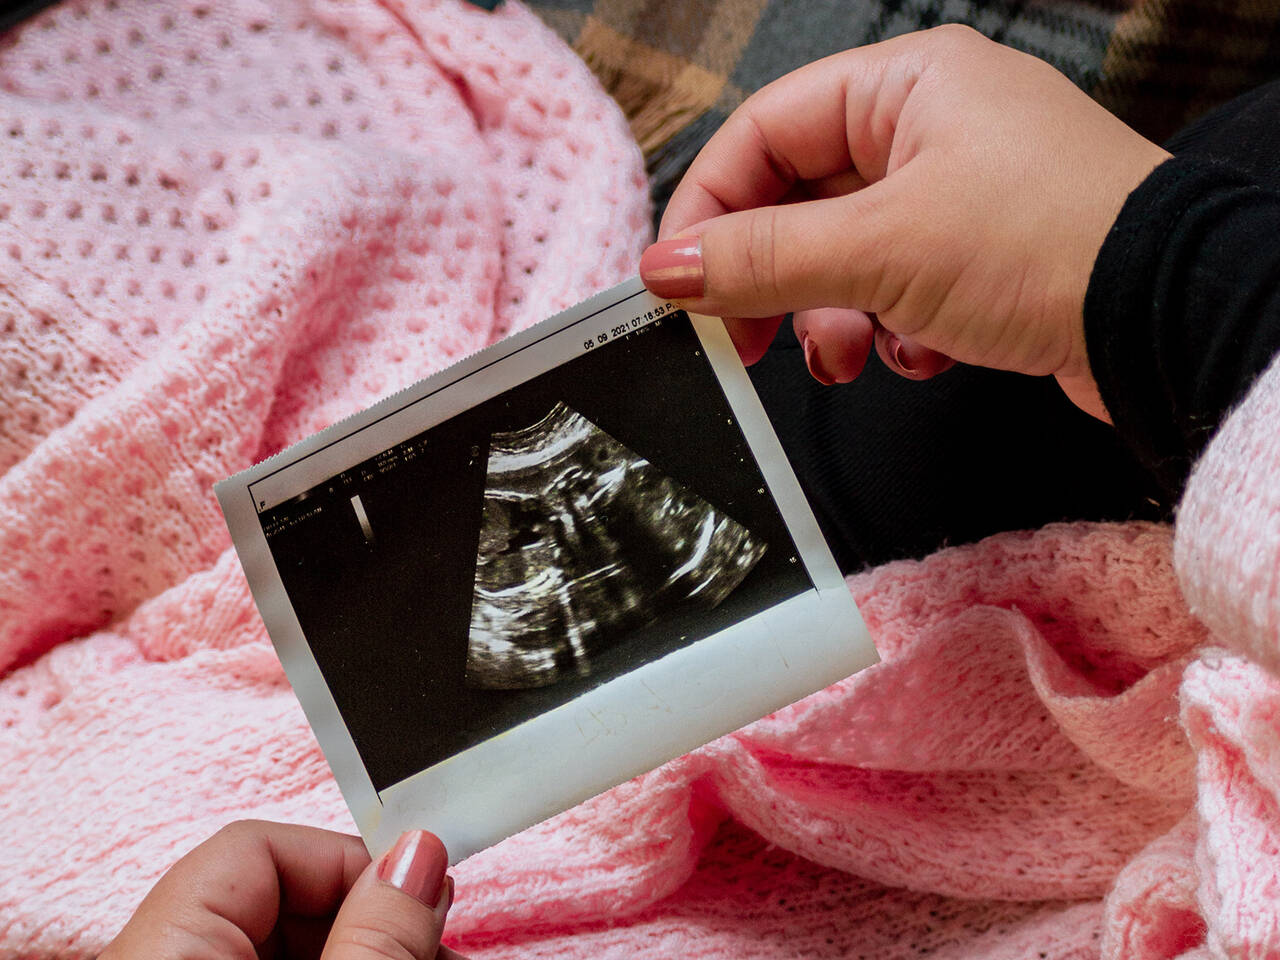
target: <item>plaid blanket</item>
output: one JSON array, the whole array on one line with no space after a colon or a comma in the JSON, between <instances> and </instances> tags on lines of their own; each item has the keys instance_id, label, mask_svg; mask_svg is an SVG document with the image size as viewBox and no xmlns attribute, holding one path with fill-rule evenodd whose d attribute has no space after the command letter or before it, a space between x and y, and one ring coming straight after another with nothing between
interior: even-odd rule
<instances>
[{"instance_id":1,"label":"plaid blanket","mask_svg":"<svg viewBox=\"0 0 1280 960\"><path fill-rule=\"evenodd\" d=\"M1135 2L1059 0L681 0L663 3L634 0L525 0L580 53L626 113L647 160L658 216L673 188L704 142L747 95L780 75L827 54L946 22L962 22L997 40L1047 60L1136 129L1161 141L1193 118L1245 90L1280 75L1280 4L1232 0L1139 0Z\"/></svg>"}]
</instances>

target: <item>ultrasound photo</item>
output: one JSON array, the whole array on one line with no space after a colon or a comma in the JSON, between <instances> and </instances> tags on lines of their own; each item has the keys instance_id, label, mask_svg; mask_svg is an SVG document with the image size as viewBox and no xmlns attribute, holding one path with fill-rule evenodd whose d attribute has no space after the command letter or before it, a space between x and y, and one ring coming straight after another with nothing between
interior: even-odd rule
<instances>
[{"instance_id":1,"label":"ultrasound photo","mask_svg":"<svg viewBox=\"0 0 1280 960\"><path fill-rule=\"evenodd\" d=\"M388 848L405 829L428 827L461 858L874 663L876 653L722 324L657 300L635 278L383 401L216 486L218 497L272 641L373 856Z\"/></svg>"},{"instance_id":2,"label":"ultrasound photo","mask_svg":"<svg viewBox=\"0 0 1280 960\"><path fill-rule=\"evenodd\" d=\"M546 371L501 391L256 514L301 630L375 786L379 790L813 588L807 570L687 316L673 314L563 361Z\"/></svg>"},{"instance_id":3,"label":"ultrasound photo","mask_svg":"<svg viewBox=\"0 0 1280 960\"><path fill-rule=\"evenodd\" d=\"M544 417L522 429L494 433L490 439L465 673L468 687L508 690L552 685L566 676L589 675L593 656L678 604L713 609L741 583L767 550L763 541L562 402L557 402Z\"/></svg>"}]
</instances>

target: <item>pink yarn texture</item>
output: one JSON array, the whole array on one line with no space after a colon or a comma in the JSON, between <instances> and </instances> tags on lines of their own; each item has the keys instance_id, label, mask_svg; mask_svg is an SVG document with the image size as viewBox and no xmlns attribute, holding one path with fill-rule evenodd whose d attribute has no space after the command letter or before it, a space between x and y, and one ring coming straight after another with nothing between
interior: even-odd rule
<instances>
[{"instance_id":1,"label":"pink yarn texture","mask_svg":"<svg viewBox=\"0 0 1280 960\"><path fill-rule=\"evenodd\" d=\"M255 816L350 830L350 819L262 628L211 493L212 482L513 330L633 273L649 228L641 161L620 116L578 60L514 0L492 14L457 1L90 2L60 5L0 39L0 808L0 957L90 957L114 935L155 880L176 858L230 820ZM1175 530L1144 524L1051 526L876 569L849 581L884 656L881 664L460 863L447 941L474 958L794 957L1077 958L1267 957L1280 953L1280 443L1280 366L1272 366L1223 428L1193 475Z\"/></svg>"}]
</instances>

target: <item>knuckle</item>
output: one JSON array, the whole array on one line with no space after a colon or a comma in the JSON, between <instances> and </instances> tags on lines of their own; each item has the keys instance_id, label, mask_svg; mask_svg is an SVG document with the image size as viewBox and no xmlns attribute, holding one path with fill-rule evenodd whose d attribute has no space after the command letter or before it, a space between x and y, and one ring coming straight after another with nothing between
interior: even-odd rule
<instances>
[{"instance_id":1,"label":"knuckle","mask_svg":"<svg viewBox=\"0 0 1280 960\"><path fill-rule=\"evenodd\" d=\"M972 27L963 24L951 23L931 28L925 32L924 36L934 57L940 61L953 64L971 59L979 55L987 48L995 47L994 43Z\"/></svg>"},{"instance_id":2,"label":"knuckle","mask_svg":"<svg viewBox=\"0 0 1280 960\"><path fill-rule=\"evenodd\" d=\"M255 842L261 831L262 821L246 819L241 819L223 825L213 836L217 840L237 845L251 842Z\"/></svg>"},{"instance_id":3,"label":"knuckle","mask_svg":"<svg viewBox=\"0 0 1280 960\"><path fill-rule=\"evenodd\" d=\"M353 922L334 930L329 946L340 956L347 956L341 949L348 949L352 955L360 960L425 960L431 953L426 949L416 950L405 944L407 939L381 926L369 923Z\"/></svg>"},{"instance_id":4,"label":"knuckle","mask_svg":"<svg viewBox=\"0 0 1280 960\"><path fill-rule=\"evenodd\" d=\"M987 40L984 36L969 25L957 23L948 23L931 28L928 33L937 42L955 48L959 48Z\"/></svg>"},{"instance_id":5,"label":"knuckle","mask_svg":"<svg viewBox=\"0 0 1280 960\"><path fill-rule=\"evenodd\" d=\"M264 851L269 850L270 840L268 829L271 825L265 821L255 820L237 820L225 824L187 856L204 860L211 856L248 860L262 858Z\"/></svg>"},{"instance_id":6,"label":"knuckle","mask_svg":"<svg viewBox=\"0 0 1280 960\"><path fill-rule=\"evenodd\" d=\"M778 295L778 284L775 237L776 211L772 208L765 208L755 212L749 223L744 251L744 275L747 279L750 295L772 300Z\"/></svg>"}]
</instances>

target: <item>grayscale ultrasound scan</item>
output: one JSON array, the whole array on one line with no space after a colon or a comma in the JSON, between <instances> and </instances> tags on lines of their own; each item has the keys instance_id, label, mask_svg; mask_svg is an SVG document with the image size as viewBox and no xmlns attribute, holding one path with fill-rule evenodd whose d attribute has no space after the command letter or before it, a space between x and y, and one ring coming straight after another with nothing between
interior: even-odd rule
<instances>
[{"instance_id":1,"label":"grayscale ultrasound scan","mask_svg":"<svg viewBox=\"0 0 1280 960\"><path fill-rule=\"evenodd\" d=\"M565 677L590 674L593 655L618 642L629 631L656 621L672 606L714 608L738 586L765 553L766 543L560 401L543 418L523 429L491 435L465 673L467 686L491 689L517 689L550 685Z\"/></svg>"},{"instance_id":2,"label":"grayscale ultrasound scan","mask_svg":"<svg viewBox=\"0 0 1280 960\"><path fill-rule=\"evenodd\" d=\"M651 295L637 277L493 345L216 485L217 497L276 651L372 855L387 850L404 831L428 825L460 859L852 674L878 656L722 321L690 314Z\"/></svg>"}]
</instances>

